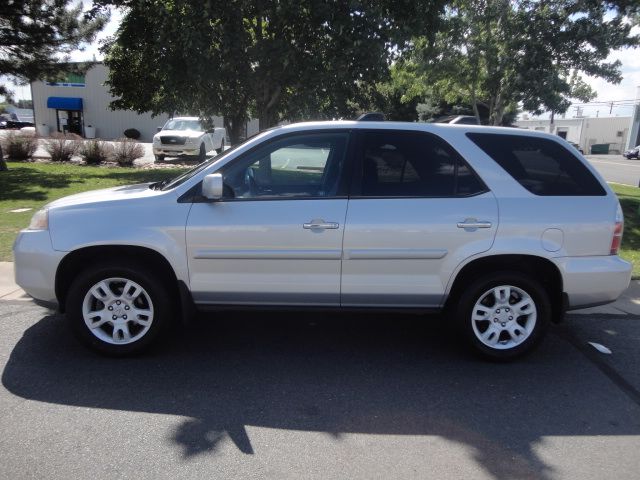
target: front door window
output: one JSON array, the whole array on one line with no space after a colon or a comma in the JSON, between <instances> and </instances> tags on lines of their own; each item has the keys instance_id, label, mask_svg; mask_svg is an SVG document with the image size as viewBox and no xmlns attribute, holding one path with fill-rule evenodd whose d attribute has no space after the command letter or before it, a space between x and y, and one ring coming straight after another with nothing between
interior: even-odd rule
<instances>
[{"instance_id":1,"label":"front door window","mask_svg":"<svg viewBox=\"0 0 640 480\"><path fill-rule=\"evenodd\" d=\"M323 133L300 135L282 139L260 148L224 170L225 199L286 198L319 198L336 196L349 133Z\"/></svg>"}]
</instances>

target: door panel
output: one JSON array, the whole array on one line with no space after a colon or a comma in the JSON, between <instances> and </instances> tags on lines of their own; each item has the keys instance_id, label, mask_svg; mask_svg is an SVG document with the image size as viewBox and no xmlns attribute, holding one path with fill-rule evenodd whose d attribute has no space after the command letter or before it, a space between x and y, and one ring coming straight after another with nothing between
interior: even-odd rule
<instances>
[{"instance_id":1,"label":"door panel","mask_svg":"<svg viewBox=\"0 0 640 480\"><path fill-rule=\"evenodd\" d=\"M491 247L498 223L496 200L490 192L479 196L467 198L424 198L352 199L349 203L345 234L342 274L341 301L343 306L436 307L441 304L446 286L451 274L458 264L468 257L487 250ZM490 228L458 228L457 224L468 219L474 219L490 223Z\"/></svg>"},{"instance_id":2,"label":"door panel","mask_svg":"<svg viewBox=\"0 0 640 480\"><path fill-rule=\"evenodd\" d=\"M197 203L193 205L188 219L187 236L191 289L196 303L239 304L272 304L293 305L300 304L339 305L340 274L342 237L347 200L343 199L283 200L241 202ZM339 224L335 229L305 229L302 225L318 219Z\"/></svg>"},{"instance_id":3,"label":"door panel","mask_svg":"<svg viewBox=\"0 0 640 480\"><path fill-rule=\"evenodd\" d=\"M440 137L432 134L388 129L363 131L358 137L353 192L349 203L344 238L341 289L341 304L347 306L434 307L441 306L445 289L453 271L465 258L490 249L498 226L498 211L496 199L458 153Z\"/></svg>"},{"instance_id":4,"label":"door panel","mask_svg":"<svg viewBox=\"0 0 640 480\"><path fill-rule=\"evenodd\" d=\"M349 133L342 131L293 134L278 138L249 152L225 166L222 172L224 183L224 200L213 203L193 203L187 225L187 242L191 288L195 300L200 303L297 305L302 304L339 305L342 245L347 198L339 198L342 173Z\"/></svg>"}]
</instances>

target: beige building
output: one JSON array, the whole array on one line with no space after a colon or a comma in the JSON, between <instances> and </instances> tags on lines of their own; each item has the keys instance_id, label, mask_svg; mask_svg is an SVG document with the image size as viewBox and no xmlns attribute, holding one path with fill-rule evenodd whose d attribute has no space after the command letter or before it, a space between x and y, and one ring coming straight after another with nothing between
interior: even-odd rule
<instances>
[{"instance_id":1,"label":"beige building","mask_svg":"<svg viewBox=\"0 0 640 480\"><path fill-rule=\"evenodd\" d=\"M591 147L596 144L609 144L609 153L620 153L626 150L629 138L629 131L632 126L631 117L582 117L584 118L556 119L552 125L549 119L524 119L514 122L517 127L555 134L571 142L578 144L585 153L591 153Z\"/></svg>"},{"instance_id":2,"label":"beige building","mask_svg":"<svg viewBox=\"0 0 640 480\"><path fill-rule=\"evenodd\" d=\"M135 128L141 133L140 141L151 142L158 126L163 126L170 115L164 114L153 117L150 113L141 114L127 110L110 110L109 105L113 98L105 84L108 72L107 67L100 63L96 63L83 75L68 75L65 81L59 82L36 81L31 84L34 113L36 127L40 133L65 132L72 132L88 138L116 139L124 136L124 129ZM214 117L215 127L223 127L222 117ZM248 129L257 130L256 122L249 122ZM250 131L249 135L256 132Z\"/></svg>"}]
</instances>

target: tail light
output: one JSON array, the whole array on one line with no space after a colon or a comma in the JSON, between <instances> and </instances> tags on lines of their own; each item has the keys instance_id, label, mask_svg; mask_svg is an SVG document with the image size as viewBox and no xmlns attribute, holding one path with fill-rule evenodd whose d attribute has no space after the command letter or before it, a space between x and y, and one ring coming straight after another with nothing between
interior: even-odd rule
<instances>
[{"instance_id":1,"label":"tail light","mask_svg":"<svg viewBox=\"0 0 640 480\"><path fill-rule=\"evenodd\" d=\"M624 226L624 222L623 215L620 205L618 203L616 214L615 223L611 245L610 252L611 255L617 255L621 244Z\"/></svg>"}]
</instances>

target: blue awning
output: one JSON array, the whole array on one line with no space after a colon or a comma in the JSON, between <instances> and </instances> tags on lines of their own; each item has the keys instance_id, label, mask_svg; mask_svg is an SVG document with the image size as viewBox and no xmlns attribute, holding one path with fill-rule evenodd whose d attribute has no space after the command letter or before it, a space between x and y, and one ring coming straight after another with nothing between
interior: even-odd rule
<instances>
[{"instance_id":1,"label":"blue awning","mask_svg":"<svg viewBox=\"0 0 640 480\"><path fill-rule=\"evenodd\" d=\"M82 111L83 107L82 98L64 97L48 97L47 103L47 107L50 108L64 110L69 110Z\"/></svg>"}]
</instances>

